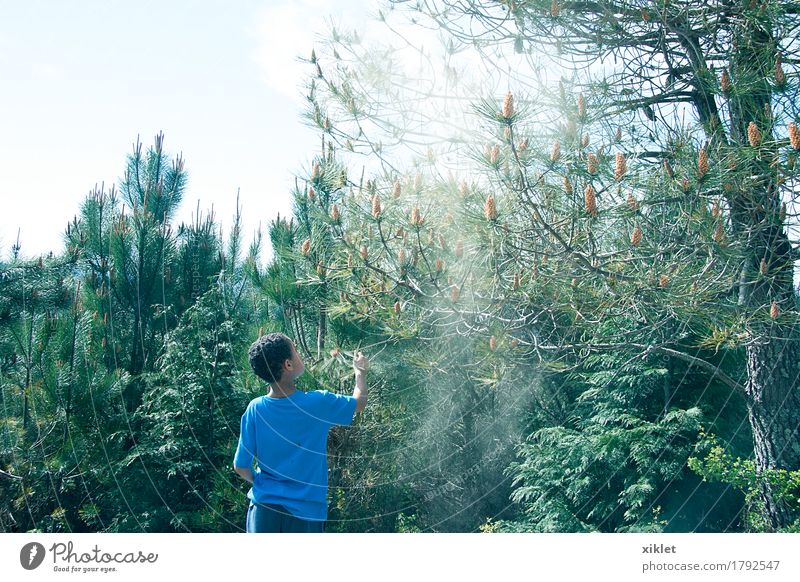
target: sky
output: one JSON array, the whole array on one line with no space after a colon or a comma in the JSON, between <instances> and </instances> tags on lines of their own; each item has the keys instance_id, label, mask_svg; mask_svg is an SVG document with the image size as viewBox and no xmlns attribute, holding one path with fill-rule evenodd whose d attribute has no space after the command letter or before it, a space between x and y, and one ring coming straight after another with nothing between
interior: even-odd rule
<instances>
[{"instance_id":1,"label":"sky","mask_svg":"<svg viewBox=\"0 0 800 582\"><path fill-rule=\"evenodd\" d=\"M87 193L104 182L106 189L118 183L137 137L146 149L163 130L168 154L183 156L190 180L175 222L190 221L198 206L204 214L212 208L228 234L239 190L243 213L245 244L249 244L256 229L278 215L289 215L294 175L303 172L319 148L319 133L307 127L301 117L304 106L302 84L311 67L302 63L331 22L350 28L376 25L367 15L374 12L373 0L236 0L172 0L168 2L105 0L20 1L0 0L0 234L0 257L8 258L19 233L22 255L31 257L61 250L67 221L77 214Z\"/></svg>"},{"instance_id":2,"label":"sky","mask_svg":"<svg viewBox=\"0 0 800 582\"><path fill-rule=\"evenodd\" d=\"M312 157L319 151L319 132L306 126L302 116L305 106L303 84L313 67L301 62L331 27L360 30L362 38L385 34L385 29L371 17L377 12L378 0L173 0L159 2L152 0L0 0L0 241L0 259L8 259L19 232L22 256L31 257L61 251L66 223L79 213L80 203L95 186L118 184L137 137L146 148L160 131L165 134L165 149L172 157L181 153L190 180L175 222L190 222L198 206L206 214L212 207L227 236L239 192L246 246L253 240L256 229L278 215L291 215L291 193L295 175L307 175ZM406 31L420 44L427 40L416 26ZM261 258L271 256L266 240Z\"/></svg>"}]
</instances>

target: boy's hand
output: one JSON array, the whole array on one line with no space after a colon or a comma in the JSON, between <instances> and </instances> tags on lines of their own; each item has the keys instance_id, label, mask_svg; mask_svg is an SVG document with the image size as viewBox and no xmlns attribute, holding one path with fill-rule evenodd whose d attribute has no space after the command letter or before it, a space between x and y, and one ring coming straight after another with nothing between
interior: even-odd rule
<instances>
[{"instance_id":1,"label":"boy's hand","mask_svg":"<svg viewBox=\"0 0 800 582\"><path fill-rule=\"evenodd\" d=\"M364 356L362 352L358 351L354 352L353 367L356 375L362 374L366 374L370 364L368 359Z\"/></svg>"}]
</instances>

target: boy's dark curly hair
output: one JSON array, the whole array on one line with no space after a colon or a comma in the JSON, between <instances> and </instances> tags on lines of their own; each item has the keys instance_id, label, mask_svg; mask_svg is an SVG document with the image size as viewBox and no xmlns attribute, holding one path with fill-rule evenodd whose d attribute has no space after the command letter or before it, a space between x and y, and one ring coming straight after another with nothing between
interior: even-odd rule
<instances>
[{"instance_id":1,"label":"boy's dark curly hair","mask_svg":"<svg viewBox=\"0 0 800 582\"><path fill-rule=\"evenodd\" d=\"M283 371L283 364L285 360L292 360L292 354L291 339L282 333L271 333L261 337L252 344L248 352L250 364L255 374L268 383L280 381Z\"/></svg>"}]
</instances>

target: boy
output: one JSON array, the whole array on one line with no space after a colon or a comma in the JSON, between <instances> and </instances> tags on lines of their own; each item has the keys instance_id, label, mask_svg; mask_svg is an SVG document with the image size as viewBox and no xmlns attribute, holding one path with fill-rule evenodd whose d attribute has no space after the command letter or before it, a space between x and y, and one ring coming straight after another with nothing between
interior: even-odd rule
<instances>
[{"instance_id":1,"label":"boy","mask_svg":"<svg viewBox=\"0 0 800 582\"><path fill-rule=\"evenodd\" d=\"M283 333L271 333L260 338L250 346L249 358L252 369L260 378L269 383L269 393L252 400L242 416L240 438L234 459L234 470L253 486L246 495L250 501L246 521L246 532L322 532L327 515L327 435L333 425L351 425L355 413L363 410L367 401L366 373L369 367L369 360L360 352L353 354L356 383L352 396L340 395L325 390L306 393L296 389L296 379L304 372L304 365L292 341ZM252 470L254 457L256 461L256 472Z\"/></svg>"}]
</instances>

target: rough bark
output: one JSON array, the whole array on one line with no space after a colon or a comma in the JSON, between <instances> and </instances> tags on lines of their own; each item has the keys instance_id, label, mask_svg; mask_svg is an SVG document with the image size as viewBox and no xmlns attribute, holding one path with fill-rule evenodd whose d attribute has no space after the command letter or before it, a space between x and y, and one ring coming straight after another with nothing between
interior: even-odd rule
<instances>
[{"instance_id":1,"label":"rough bark","mask_svg":"<svg viewBox=\"0 0 800 582\"><path fill-rule=\"evenodd\" d=\"M795 337L791 337L792 330L775 325L772 334L747 349L748 381L746 387L749 419L753 431L756 470L775 469L800 469L800 393L798 364L800 360L800 345ZM796 519L787 504L776 498L772 486L766 482L761 486L761 495L770 525L774 529L788 525Z\"/></svg>"}]
</instances>

